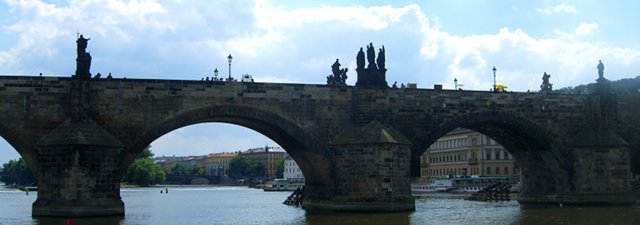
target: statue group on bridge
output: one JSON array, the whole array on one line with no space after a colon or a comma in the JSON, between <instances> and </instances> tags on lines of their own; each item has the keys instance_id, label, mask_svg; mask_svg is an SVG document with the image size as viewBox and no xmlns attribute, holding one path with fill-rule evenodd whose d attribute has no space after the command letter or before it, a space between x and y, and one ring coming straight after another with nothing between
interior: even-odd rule
<instances>
[{"instance_id":1,"label":"statue group on bridge","mask_svg":"<svg viewBox=\"0 0 640 225\"><path fill-rule=\"evenodd\" d=\"M327 77L327 85L336 86L346 86L346 79L348 78L347 74L348 70L348 68L340 69L341 64L339 63L339 59L336 59L336 60L332 66L331 65L332 70L332 74L328 76Z\"/></svg>"},{"instance_id":2,"label":"statue group on bridge","mask_svg":"<svg viewBox=\"0 0 640 225\"><path fill-rule=\"evenodd\" d=\"M367 44L366 57L362 46L356 56L356 62L357 66L356 71L358 75L358 79L355 86L383 88L388 88L386 80L385 53L386 53L383 45L379 50L376 58L375 48L372 43ZM348 68L341 69L340 66L339 59L337 59L332 65L332 74L327 77L327 85L336 86L346 86L346 83ZM368 63L369 64L365 67L365 58Z\"/></svg>"},{"instance_id":3,"label":"statue group on bridge","mask_svg":"<svg viewBox=\"0 0 640 225\"><path fill-rule=\"evenodd\" d=\"M375 49L371 42L367 47L367 54L366 58L369 63L365 69L365 55L362 46L357 54L357 66L356 70L358 74L358 80L356 86L372 87L387 88L386 76L385 57L386 50L383 45L379 50L377 59L376 60Z\"/></svg>"}]
</instances>

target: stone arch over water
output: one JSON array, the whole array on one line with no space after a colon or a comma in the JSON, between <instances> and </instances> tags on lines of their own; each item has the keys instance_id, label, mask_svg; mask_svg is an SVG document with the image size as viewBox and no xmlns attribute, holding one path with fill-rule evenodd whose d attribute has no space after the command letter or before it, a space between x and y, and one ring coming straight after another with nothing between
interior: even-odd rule
<instances>
[{"instance_id":1,"label":"stone arch over water","mask_svg":"<svg viewBox=\"0 0 640 225\"><path fill-rule=\"evenodd\" d=\"M414 157L422 155L430 145L438 139L456 128L467 128L481 133L500 143L514 158L520 164L522 173L521 180L521 196L533 196L554 193L564 193L572 191L574 188L570 182L572 175L571 155L560 140L551 132L525 118L518 117L508 113L490 112L463 115L443 122L426 137L414 147Z\"/></svg>"},{"instance_id":2,"label":"stone arch over water","mask_svg":"<svg viewBox=\"0 0 640 225\"><path fill-rule=\"evenodd\" d=\"M176 114L149 127L137 137L127 151L136 153L139 152L155 140L170 132L186 126L202 123L215 122L222 122L236 125L251 129L271 139L283 148L297 162L305 177L306 186L312 189L314 188L309 186L320 186L327 189L331 178L329 177L330 173L326 173L330 164L325 157L323 149L313 145L314 141L311 137L304 129L294 122L276 114L265 110L251 107L234 105L217 105L213 106L208 106ZM124 164L131 164L132 160L125 160ZM128 165L123 165L123 168L128 168Z\"/></svg>"}]
</instances>

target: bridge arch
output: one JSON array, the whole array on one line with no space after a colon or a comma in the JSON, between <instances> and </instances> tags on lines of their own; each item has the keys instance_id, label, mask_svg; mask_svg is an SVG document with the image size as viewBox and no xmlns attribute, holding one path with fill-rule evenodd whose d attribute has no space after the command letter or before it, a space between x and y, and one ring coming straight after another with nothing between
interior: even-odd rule
<instances>
[{"instance_id":1,"label":"bridge arch","mask_svg":"<svg viewBox=\"0 0 640 225\"><path fill-rule=\"evenodd\" d=\"M0 137L20 155L31 170L34 176L36 176L38 171L35 169L37 165L36 155L33 150L32 145L28 145L22 140L17 136L15 132L10 132L10 130L0 122ZM0 162L1 164L6 162Z\"/></svg>"},{"instance_id":2,"label":"bridge arch","mask_svg":"<svg viewBox=\"0 0 640 225\"><path fill-rule=\"evenodd\" d=\"M15 132L11 132L8 128L3 125L5 124L0 123L0 137L1 137L11 146L21 155L21 151L27 150L23 147L21 146L25 146L22 141L20 141L18 137L15 134Z\"/></svg>"},{"instance_id":3,"label":"bridge arch","mask_svg":"<svg viewBox=\"0 0 640 225\"><path fill-rule=\"evenodd\" d=\"M492 111L488 112L467 114L447 120L442 123L414 147L414 156L418 157L424 153L428 147L441 137L458 127L471 129L480 132L498 142L507 149L514 158L521 166L522 175L521 182L521 195L542 195L552 193L565 193L575 189L569 181L573 176L572 161L567 149L562 144L555 134L530 121L529 119L508 113Z\"/></svg>"},{"instance_id":4,"label":"bridge arch","mask_svg":"<svg viewBox=\"0 0 640 225\"><path fill-rule=\"evenodd\" d=\"M237 125L251 129L266 136L281 146L297 162L306 178L307 185L312 184L328 185L329 179L326 173L321 173L327 168L318 168L324 160L319 160L315 152L324 149L315 149L319 146L313 144L313 140L305 130L299 125L275 113L253 107L234 105L215 105L182 112L167 117L164 121L160 121L147 127L143 133L136 139L128 149L129 152L136 153L140 151L157 139L166 134L177 129L191 125L210 122L222 122ZM132 160L128 160L123 164L130 164ZM129 168L127 165L122 168Z\"/></svg>"}]
</instances>

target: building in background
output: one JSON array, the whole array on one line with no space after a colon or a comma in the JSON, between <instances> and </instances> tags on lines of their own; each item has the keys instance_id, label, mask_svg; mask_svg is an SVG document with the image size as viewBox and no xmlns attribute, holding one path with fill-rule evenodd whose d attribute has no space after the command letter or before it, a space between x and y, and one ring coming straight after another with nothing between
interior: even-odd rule
<instances>
[{"instance_id":1,"label":"building in background","mask_svg":"<svg viewBox=\"0 0 640 225\"><path fill-rule=\"evenodd\" d=\"M284 158L286 153L282 148L278 147L272 147L267 146L260 148L255 148L244 151L240 153L240 155L247 158L255 163L259 163L265 166L267 174L270 178L275 178L276 176L277 165L278 161Z\"/></svg>"},{"instance_id":2,"label":"building in background","mask_svg":"<svg viewBox=\"0 0 640 225\"><path fill-rule=\"evenodd\" d=\"M229 164L232 159L238 155L238 153L228 153L212 153L208 155L204 158L200 164L205 170L208 175L221 177L227 175L227 171L229 167Z\"/></svg>"},{"instance_id":3,"label":"building in background","mask_svg":"<svg viewBox=\"0 0 640 225\"><path fill-rule=\"evenodd\" d=\"M288 154L287 153L284 159L284 165L283 178L288 179L304 179L304 176L298 165L292 157Z\"/></svg>"},{"instance_id":4,"label":"building in background","mask_svg":"<svg viewBox=\"0 0 640 225\"><path fill-rule=\"evenodd\" d=\"M448 133L439 139L427 149L420 159L421 175L419 182L424 182L429 183L433 179L439 177L484 176L507 176L511 177L512 182L519 181L519 171L512 156L505 148L495 141L487 136L473 130L458 128Z\"/></svg>"},{"instance_id":5,"label":"building in background","mask_svg":"<svg viewBox=\"0 0 640 225\"><path fill-rule=\"evenodd\" d=\"M162 167L167 171L170 171L178 165L183 168L189 170L194 167L202 168L204 170L204 174L198 175L210 179L210 183L217 183L221 180L224 181L228 173L229 165L234 157L241 156L246 158L254 163L258 163L264 166L266 171L266 175L272 178L276 178L277 162L285 157L286 152L279 147L272 147L266 146L264 147L254 148L243 151L218 153L213 153L202 156L186 156L178 157L174 156L170 157L165 157L165 156L153 158L154 162ZM180 177L178 182L181 184L187 182L186 180L191 179L191 176L186 178ZM171 180L172 176L168 176L167 181Z\"/></svg>"}]
</instances>

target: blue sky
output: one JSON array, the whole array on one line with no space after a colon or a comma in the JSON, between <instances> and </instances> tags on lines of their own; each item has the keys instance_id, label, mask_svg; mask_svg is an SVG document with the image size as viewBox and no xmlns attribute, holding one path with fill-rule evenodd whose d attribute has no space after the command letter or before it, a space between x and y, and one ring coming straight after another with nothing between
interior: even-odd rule
<instances>
[{"instance_id":1,"label":"blue sky","mask_svg":"<svg viewBox=\"0 0 640 225\"><path fill-rule=\"evenodd\" d=\"M491 67L497 67L497 82L507 85L513 91L538 90L543 72L550 73L554 89L593 82L597 78L596 65L599 59L605 63L605 77L613 80L640 76L640 31L636 28L640 17L640 1L438 1L269 1L265 0L193 1L104 1L100 0L38 1L0 0L0 75L35 75L42 72L46 76L67 76L75 71L75 40L78 31L90 39L88 49L93 56L92 73L111 73L116 77L198 80L211 75L216 67L222 76L228 74L227 55L233 54L232 72L235 77L248 73L258 82L323 83L335 58L339 58L343 66L354 72L357 50L372 41L376 49L384 45L386 50L387 80L391 83L418 83L419 88L429 88L441 83L446 88L453 88L453 79L457 78L468 90L489 90L493 81ZM199 124L174 131L155 141L152 150L158 155L196 155L222 151L234 151L256 146L275 145L271 140L247 128L223 124ZM19 156L17 152L0 140L0 163ZM356 82L354 73L349 73L348 85Z\"/></svg>"}]
</instances>

